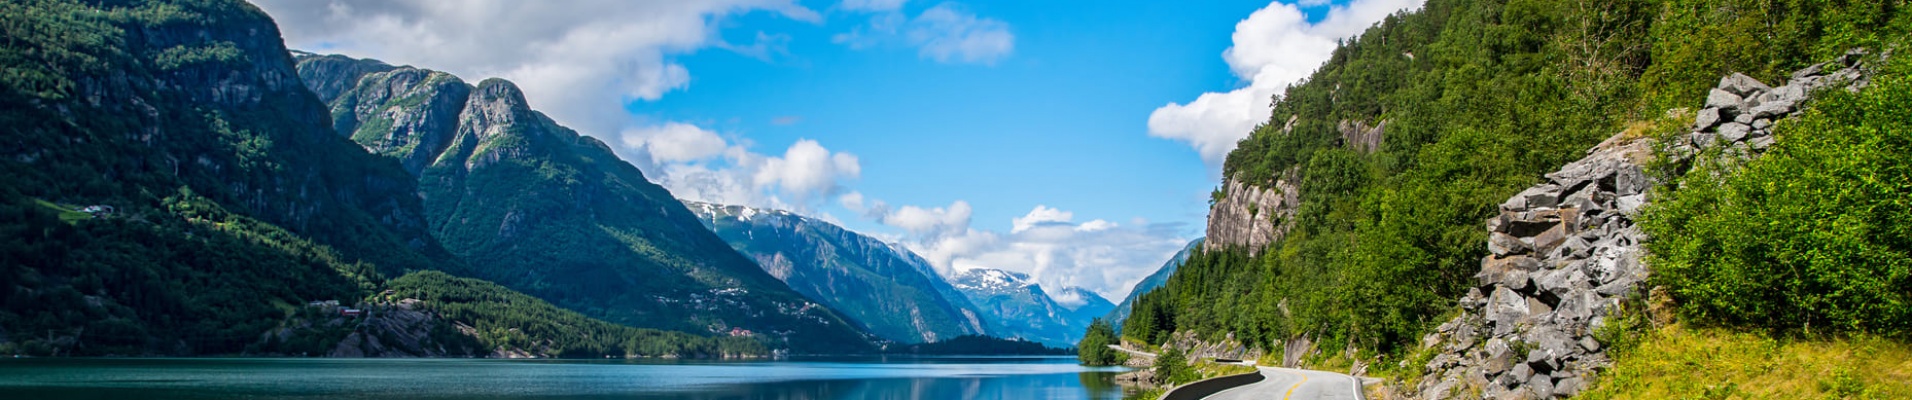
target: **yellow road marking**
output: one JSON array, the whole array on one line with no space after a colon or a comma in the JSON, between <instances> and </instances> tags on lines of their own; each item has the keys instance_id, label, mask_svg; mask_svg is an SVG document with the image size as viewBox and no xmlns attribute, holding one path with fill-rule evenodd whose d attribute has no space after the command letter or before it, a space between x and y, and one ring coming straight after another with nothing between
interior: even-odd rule
<instances>
[{"instance_id":1,"label":"yellow road marking","mask_svg":"<svg viewBox=\"0 0 1912 400\"><path fill-rule=\"evenodd\" d=\"M1301 377L1303 379L1289 388L1284 396L1284 400L1288 400L1292 397L1293 391L1303 384L1309 379L1306 375L1281 369L1276 369L1278 371Z\"/></svg>"}]
</instances>

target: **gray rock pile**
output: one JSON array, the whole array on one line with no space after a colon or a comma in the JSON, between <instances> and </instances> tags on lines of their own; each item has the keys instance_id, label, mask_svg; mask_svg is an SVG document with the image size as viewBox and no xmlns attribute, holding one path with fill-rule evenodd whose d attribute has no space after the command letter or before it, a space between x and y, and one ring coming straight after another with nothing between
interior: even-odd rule
<instances>
[{"instance_id":1,"label":"gray rock pile","mask_svg":"<svg viewBox=\"0 0 1912 400\"><path fill-rule=\"evenodd\" d=\"M1775 121L1796 112L1801 104L1815 91L1837 85L1846 85L1848 90L1857 90L1869 85L1869 77L1859 63L1867 52L1855 49L1831 62L1815 65L1793 73L1785 85L1772 87L1746 75L1735 73L1722 79L1720 85L1709 92L1705 106L1696 117L1694 129L1686 142L1673 144L1672 149L1681 158L1690 158L1700 150L1721 146L1737 155L1753 155L1762 153L1775 142L1771 130Z\"/></svg>"},{"instance_id":2,"label":"gray rock pile","mask_svg":"<svg viewBox=\"0 0 1912 400\"><path fill-rule=\"evenodd\" d=\"M1640 291L1651 271L1642 263L1644 234L1635 224L1635 218L1649 201L1649 190L1658 183L1643 168L1653 156L1652 141L1622 133L1591 149L1586 157L1545 176L1547 181L1521 192L1500 205L1500 215L1488 220L1490 255L1483 259L1477 285L1458 302L1463 312L1422 339L1424 348L1439 349L1414 392L1422 398L1566 398L1582 392L1610 362L1602 342L1594 335L1617 310L1621 300ZM1724 77L1695 119L1694 132L1667 147L1677 159L1688 159L1706 149L1723 148L1731 156L1752 157L1773 145L1772 124L1796 112L1814 91L1840 84L1865 86L1867 77L1858 64L1864 53L1856 50L1832 62L1809 67L1792 75L1789 83L1775 89L1741 73Z\"/></svg>"}]
</instances>

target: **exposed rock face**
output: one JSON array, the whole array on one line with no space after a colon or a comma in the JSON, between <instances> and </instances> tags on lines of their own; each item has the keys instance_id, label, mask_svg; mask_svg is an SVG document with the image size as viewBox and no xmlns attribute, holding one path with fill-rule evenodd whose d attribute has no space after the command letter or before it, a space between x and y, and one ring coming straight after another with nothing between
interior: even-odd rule
<instances>
[{"instance_id":1,"label":"exposed rock face","mask_svg":"<svg viewBox=\"0 0 1912 400\"><path fill-rule=\"evenodd\" d=\"M1343 120L1337 124L1337 128L1341 134L1343 147L1365 153L1372 153L1379 150L1384 140L1384 133L1388 121L1383 121L1373 126L1369 126L1365 121Z\"/></svg>"},{"instance_id":2,"label":"exposed rock face","mask_svg":"<svg viewBox=\"0 0 1912 400\"><path fill-rule=\"evenodd\" d=\"M1255 360L1260 358L1263 354L1261 350L1244 344L1235 338L1232 332L1225 335L1222 340L1215 342L1209 342L1198 339L1193 331L1179 331L1171 336L1168 342L1163 345L1163 349L1174 348L1184 350L1190 359L1214 359Z\"/></svg>"},{"instance_id":3,"label":"exposed rock face","mask_svg":"<svg viewBox=\"0 0 1912 400\"><path fill-rule=\"evenodd\" d=\"M1254 254L1283 237L1292 226L1292 220L1300 205L1298 186L1292 178L1298 170L1292 170L1276 181L1273 188L1261 188L1230 178L1225 183L1224 196L1212 206L1209 214L1204 249L1217 250L1234 247L1244 247Z\"/></svg>"},{"instance_id":4,"label":"exposed rock face","mask_svg":"<svg viewBox=\"0 0 1912 400\"><path fill-rule=\"evenodd\" d=\"M1657 183L1643 171L1653 152L1649 141L1620 134L1593 148L1588 156L1545 176L1548 181L1515 195L1500 206L1500 215L1487 221L1490 256L1483 259L1477 287L1459 301L1464 312L1423 339L1423 346L1441 351L1427 365L1418 392L1421 398L1434 399L1478 395L1488 398L1563 398L1573 396L1589 385L1610 362L1603 343L1593 336L1625 297L1639 294L1650 271L1642 261L1644 236L1633 220L1649 201L1648 192ZM1669 148L1675 161L1687 160L1705 149L1724 148L1728 157L1754 157L1772 144L1771 123L1794 113L1812 91L1842 83L1865 85L1864 71L1855 66L1861 53L1850 53L1836 62L1814 66L1796 73L1788 84L1775 89L1739 73L1726 77L1708 97L1708 107L1696 115L1694 132ZM1829 67L1842 69L1829 73L1821 72Z\"/></svg>"}]
</instances>

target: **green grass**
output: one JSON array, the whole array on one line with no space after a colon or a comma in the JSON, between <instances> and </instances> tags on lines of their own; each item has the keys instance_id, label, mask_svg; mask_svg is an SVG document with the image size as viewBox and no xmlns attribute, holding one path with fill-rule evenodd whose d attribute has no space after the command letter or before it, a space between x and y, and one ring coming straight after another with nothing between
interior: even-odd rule
<instances>
[{"instance_id":1,"label":"green grass","mask_svg":"<svg viewBox=\"0 0 1912 400\"><path fill-rule=\"evenodd\" d=\"M1647 332L1638 346L1619 351L1615 363L1593 390L1582 395L1589 399L1912 399L1912 343L1866 335L1832 338L1776 339L1763 333L1720 328L1694 328L1678 324Z\"/></svg>"},{"instance_id":2,"label":"green grass","mask_svg":"<svg viewBox=\"0 0 1912 400\"><path fill-rule=\"evenodd\" d=\"M91 219L91 215L69 207L64 206L40 199L35 199L35 203L54 211L62 222L69 224L75 224L82 220Z\"/></svg>"}]
</instances>

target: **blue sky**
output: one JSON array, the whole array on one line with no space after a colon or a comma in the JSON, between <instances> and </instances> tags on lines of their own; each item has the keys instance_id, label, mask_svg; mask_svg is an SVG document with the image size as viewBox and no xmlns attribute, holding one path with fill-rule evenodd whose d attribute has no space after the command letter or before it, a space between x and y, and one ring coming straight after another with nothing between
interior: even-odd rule
<instances>
[{"instance_id":1,"label":"blue sky","mask_svg":"<svg viewBox=\"0 0 1912 400\"><path fill-rule=\"evenodd\" d=\"M751 42L758 33L789 34L788 51L767 61L715 48L679 58L693 74L688 87L656 101L633 101L629 108L636 115L659 120L687 121L756 142L758 149L783 149L802 137L815 140L832 150L850 152L861 158L863 173L853 184L860 192L900 204L942 205L958 199L972 203L976 227L1003 230L1038 204L1073 211L1077 217L1125 221L1135 218L1187 224L1186 236L1198 237L1206 210L1206 194L1217 183L1197 154L1185 145L1147 135L1147 115L1158 106L1241 85L1220 56L1236 23L1267 1L1107 2L1090 8L1074 2L975 1L961 4L975 14L1007 23L1015 39L1013 52L991 64L939 62L919 56L915 48L889 45L857 50L832 42L831 37L868 20L862 13L824 12L825 24L807 24L769 13L752 13L723 23L726 41ZM839 207L823 207L849 226L864 231L892 231ZM904 13L919 13L935 4L905 4ZM788 116L800 119L786 126L775 123Z\"/></svg>"},{"instance_id":2,"label":"blue sky","mask_svg":"<svg viewBox=\"0 0 1912 400\"><path fill-rule=\"evenodd\" d=\"M1027 273L1046 286L1081 286L1116 300L1205 228L1207 193L1220 182L1218 164L1234 142L1267 117L1268 99L1324 62L1337 40L1354 35L1389 13L1418 7L1419 0L1200 1L1107 1L1089 2L849 0L556 0L549 2L391 0L257 0L280 24L289 46L452 72L471 82L499 76L520 84L535 108L582 132L604 140L679 198L793 210L908 246L946 273L969 268L998 268Z\"/></svg>"}]
</instances>

